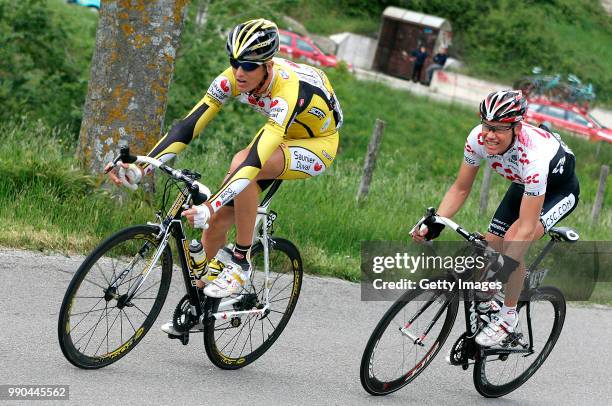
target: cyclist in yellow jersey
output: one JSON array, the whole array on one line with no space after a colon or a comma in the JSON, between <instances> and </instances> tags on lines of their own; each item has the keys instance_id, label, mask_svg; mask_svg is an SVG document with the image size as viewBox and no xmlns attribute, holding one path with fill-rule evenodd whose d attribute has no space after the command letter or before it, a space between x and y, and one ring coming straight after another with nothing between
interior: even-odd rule
<instances>
[{"instance_id":1,"label":"cyclist in yellow jersey","mask_svg":"<svg viewBox=\"0 0 612 406\"><path fill-rule=\"evenodd\" d=\"M224 245L229 228L235 223L237 227L237 236L232 258L218 277L204 288L205 295L216 297L225 297L240 291L250 279L250 253L259 195L274 179L302 179L321 174L333 163L338 145L338 129L342 124L342 113L339 103L326 75L319 69L274 57L280 47L277 25L263 18L240 23L229 32L226 45L231 65L214 80L202 100L162 138L148 155L164 161L176 156L203 130L229 99L234 98L267 117L267 121L247 147L234 156L227 175L218 191L203 205L193 207L183 213L193 226L204 229L202 243L207 254L213 255ZM117 184L125 183L136 184L142 176L153 169L147 166L139 167L131 164L110 173L111 179Z\"/></svg>"}]
</instances>

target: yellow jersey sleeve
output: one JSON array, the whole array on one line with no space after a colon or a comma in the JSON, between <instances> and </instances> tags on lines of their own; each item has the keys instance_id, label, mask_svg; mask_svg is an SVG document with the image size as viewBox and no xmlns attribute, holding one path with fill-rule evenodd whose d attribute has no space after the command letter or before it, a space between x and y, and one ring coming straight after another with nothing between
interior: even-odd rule
<instances>
[{"instance_id":1,"label":"yellow jersey sleeve","mask_svg":"<svg viewBox=\"0 0 612 406\"><path fill-rule=\"evenodd\" d=\"M189 143L201 133L208 124L217 114L228 99L235 95L235 80L231 68L229 68L213 80L205 95L192 109L184 118L173 125L169 132L164 135L147 155L165 162L174 157L184 150ZM142 166L146 174L152 170L151 167L146 164Z\"/></svg>"}]
</instances>

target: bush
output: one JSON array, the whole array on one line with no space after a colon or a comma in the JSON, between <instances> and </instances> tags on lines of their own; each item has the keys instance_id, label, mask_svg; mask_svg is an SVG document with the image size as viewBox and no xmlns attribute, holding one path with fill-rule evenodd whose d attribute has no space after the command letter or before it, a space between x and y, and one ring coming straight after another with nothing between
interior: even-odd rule
<instances>
[{"instance_id":1,"label":"bush","mask_svg":"<svg viewBox=\"0 0 612 406\"><path fill-rule=\"evenodd\" d=\"M65 22L56 17L54 10L45 0L26 0L18 2L0 0L0 97L0 120L5 121L17 116L44 117L45 121L52 125L68 125L73 129L77 129L80 123L86 90L86 84L83 73L92 55L72 54L72 50L78 49L72 36L67 33Z\"/></svg>"}]
</instances>

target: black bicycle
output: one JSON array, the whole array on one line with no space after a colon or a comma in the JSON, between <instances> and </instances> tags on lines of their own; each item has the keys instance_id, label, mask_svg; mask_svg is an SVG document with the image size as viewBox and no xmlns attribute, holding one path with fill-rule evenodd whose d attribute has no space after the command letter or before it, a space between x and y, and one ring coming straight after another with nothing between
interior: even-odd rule
<instances>
[{"instance_id":1,"label":"black bicycle","mask_svg":"<svg viewBox=\"0 0 612 406\"><path fill-rule=\"evenodd\" d=\"M206 352L213 364L224 369L236 369L246 366L261 356L277 339L288 322L297 303L302 283L302 261L297 247L286 239L272 237L276 213L268 210L271 199L280 186L280 181L275 181L259 207L252 255L253 269L248 289L224 299L208 298L196 286L197 279L181 219L181 212L193 204L201 204L207 200L206 187L199 182L200 174L187 170L176 170L158 160L144 156L131 156L128 148L123 148L114 163L146 162L156 167L168 176L162 201L162 208L157 214L157 222L126 228L109 237L90 253L76 272L69 285L62 303L58 323L58 336L61 349L66 359L77 367L91 369L105 367L124 357L142 340L155 321L166 299L171 280L173 265L180 267L187 295L176 306L173 319L174 328L182 333L178 338L186 345L191 334L202 333ZM173 189L179 190L169 210L165 210ZM170 239L176 241L176 263L173 259Z\"/></svg>"},{"instance_id":2,"label":"black bicycle","mask_svg":"<svg viewBox=\"0 0 612 406\"><path fill-rule=\"evenodd\" d=\"M517 307L519 318L519 328L508 336L500 347L482 348L473 340L491 316L478 311L479 301L474 290L459 290L457 282L454 289L420 289L408 290L392 305L379 322L368 341L360 364L360 380L365 390L373 395L385 395L396 391L412 382L431 362L441 349L449 335L458 312L460 298L464 301L466 330L453 345L448 360L450 364L460 366L465 370L474 364L473 381L478 392L485 397L498 397L508 394L526 382L544 362L552 350L562 330L566 312L566 303L563 295L556 287L540 286L546 271L537 269L541 261L558 241L575 242L580 236L569 227L550 228L548 232L551 239L528 269L523 293ZM470 243L471 249L487 258L489 262L494 263L497 253L487 246L483 236L478 233L470 233L449 219L435 214L435 209L430 208L413 230L427 220L448 226ZM456 272L433 280L433 282L455 282L460 278Z\"/></svg>"}]
</instances>

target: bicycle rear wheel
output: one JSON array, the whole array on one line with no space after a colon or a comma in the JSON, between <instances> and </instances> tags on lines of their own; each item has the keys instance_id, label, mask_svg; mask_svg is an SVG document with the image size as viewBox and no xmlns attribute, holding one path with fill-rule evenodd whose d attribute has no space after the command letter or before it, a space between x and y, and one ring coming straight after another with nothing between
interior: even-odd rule
<instances>
[{"instance_id":1,"label":"bicycle rear wheel","mask_svg":"<svg viewBox=\"0 0 612 406\"><path fill-rule=\"evenodd\" d=\"M518 309L519 319L519 327L522 331L523 335L521 342L527 346L533 346L531 351L506 353L502 350L485 349L481 351L481 355L476 361L473 376L475 388L484 397L500 397L513 391L526 382L538 369L544 362L554 347L563 327L566 311L565 299L560 291L553 287L543 287L535 290L531 293L529 301L519 303ZM516 350L522 347L517 344L508 348Z\"/></svg>"},{"instance_id":2,"label":"bicycle rear wheel","mask_svg":"<svg viewBox=\"0 0 612 406\"><path fill-rule=\"evenodd\" d=\"M135 347L146 334L159 314L167 295L171 279L172 262L170 247L166 245L161 256L134 297L128 301L126 293L135 283L138 277L150 264L160 243L155 237L159 231L158 227L148 226L135 226L118 232L101 243L84 261L75 274L66 292L61 306L58 323L58 332L59 344L66 359L77 367L88 369L100 368L111 364L124 356ZM120 279L113 288L113 280Z\"/></svg>"},{"instance_id":3,"label":"bicycle rear wheel","mask_svg":"<svg viewBox=\"0 0 612 406\"><path fill-rule=\"evenodd\" d=\"M362 357L360 369L360 378L363 388L372 395L385 395L398 390L413 381L429 364L441 349L453 326L458 311L458 292L450 292L446 290L428 290L416 289L407 292L391 306L377 325L368 341ZM417 337L422 344L414 342ZM431 328L428 333L426 330L431 324Z\"/></svg>"},{"instance_id":4,"label":"bicycle rear wheel","mask_svg":"<svg viewBox=\"0 0 612 406\"><path fill-rule=\"evenodd\" d=\"M209 316L225 308L224 303L237 298L237 296L221 299L206 298L205 307L206 320L204 324L204 343L207 355L213 364L222 369L238 369L250 364L266 352L280 335L291 317L299 296L303 276L302 261L298 250L289 240L274 238L270 244L269 257L270 270L268 283L270 307L262 316L251 314L232 317L228 319L216 319ZM265 282L263 246L259 243L252 247L252 262L251 285L247 293L239 296L240 300L227 310L240 311L264 307L264 286Z\"/></svg>"}]
</instances>

